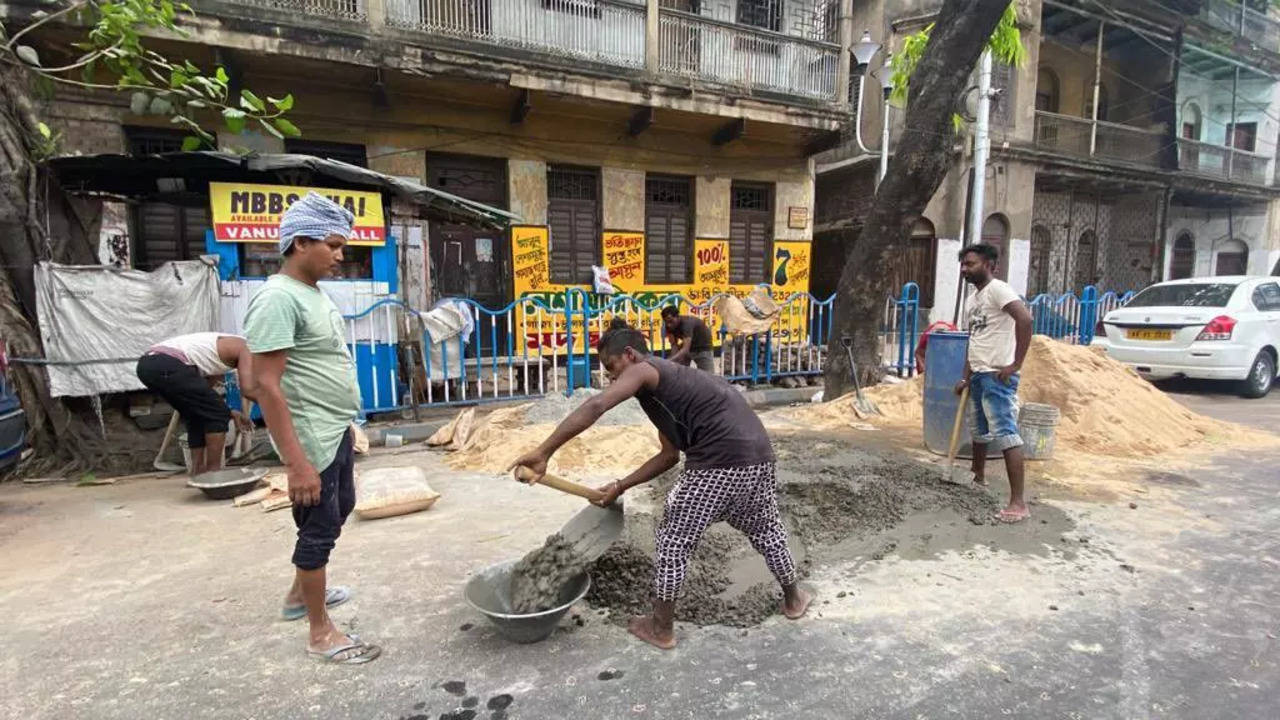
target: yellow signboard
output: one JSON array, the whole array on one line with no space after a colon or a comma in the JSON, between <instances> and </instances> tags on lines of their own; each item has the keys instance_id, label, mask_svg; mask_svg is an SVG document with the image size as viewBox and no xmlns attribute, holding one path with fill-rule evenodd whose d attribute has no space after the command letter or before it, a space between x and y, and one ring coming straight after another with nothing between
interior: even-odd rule
<instances>
[{"instance_id":1,"label":"yellow signboard","mask_svg":"<svg viewBox=\"0 0 1280 720\"><path fill-rule=\"evenodd\" d=\"M589 286L552 283L549 274L548 230L542 226L514 226L511 230L515 298L538 301L518 303L515 318L517 336L523 336L530 352L564 352L568 339L564 292L571 288L581 288L585 295L582 299L593 312L609 306L613 298L593 294ZM615 290L646 306L655 305L670 295L681 295L697 306L723 293L745 298L756 285L730 283L730 253L726 239L695 239L691 284L645 284L644 233L607 231L601 238L602 259ZM811 244L806 241L776 241L773 248L773 270L770 286L772 298L782 306L793 294L808 292L811 266ZM803 339L807 322L809 299L802 296L786 307L773 332L777 339ZM658 311L638 312L633 304L617 308L617 314L648 335L657 348L665 347ZM614 313L593 313L588 334L593 345ZM704 319L718 345L721 321L709 308L693 311ZM581 308L574 308L575 342L580 342L584 332ZM687 304L681 312L689 312Z\"/></svg>"},{"instance_id":2,"label":"yellow signboard","mask_svg":"<svg viewBox=\"0 0 1280 720\"><path fill-rule=\"evenodd\" d=\"M291 204L310 192L322 195L343 206L356 216L350 245L380 246L386 243L386 224L381 193L373 192L290 186L211 182L209 186L211 215L216 240L220 242L247 243L277 243L280 216Z\"/></svg>"}]
</instances>

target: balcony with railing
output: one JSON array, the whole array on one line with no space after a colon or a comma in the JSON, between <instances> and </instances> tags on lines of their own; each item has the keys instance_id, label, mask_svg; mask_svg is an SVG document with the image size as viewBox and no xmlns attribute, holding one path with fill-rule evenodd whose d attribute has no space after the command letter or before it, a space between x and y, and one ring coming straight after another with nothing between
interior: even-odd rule
<instances>
[{"instance_id":1,"label":"balcony with railing","mask_svg":"<svg viewBox=\"0 0 1280 720\"><path fill-rule=\"evenodd\" d=\"M387 0L387 23L392 27L491 45L496 51L511 50L531 52L571 61L585 61L602 65L639 69L645 66L645 40L646 8L644 3L621 0Z\"/></svg>"},{"instance_id":2,"label":"balcony with railing","mask_svg":"<svg viewBox=\"0 0 1280 720\"><path fill-rule=\"evenodd\" d=\"M836 96L837 65L840 49L838 44L727 22L704 16L663 8L659 20L659 69L662 74L703 80L770 93L793 95L819 100L834 100Z\"/></svg>"},{"instance_id":3,"label":"balcony with railing","mask_svg":"<svg viewBox=\"0 0 1280 720\"><path fill-rule=\"evenodd\" d=\"M217 14L219 8L244 7L266 10L280 23L289 15L310 25L317 21L338 21L347 32L361 28L373 33L384 27L408 42L438 42L452 49L473 50L486 56L518 61L526 60L640 79L665 80L678 85L700 82L729 88L749 94L832 104L839 99L838 84L837 0L796 0L785 5L769 0L740 0L708 7L701 14L668 7L664 0L651 9L645 0L195 0L200 10ZM649 24L649 11L658 12L656 27Z\"/></svg>"},{"instance_id":4,"label":"balcony with railing","mask_svg":"<svg viewBox=\"0 0 1280 720\"><path fill-rule=\"evenodd\" d=\"M1263 155L1188 139L1179 139L1179 168L1185 172L1211 178L1260 185L1269 185L1272 177L1268 170L1271 159Z\"/></svg>"},{"instance_id":5,"label":"balcony with railing","mask_svg":"<svg viewBox=\"0 0 1280 720\"><path fill-rule=\"evenodd\" d=\"M228 0L229 4L258 8L280 12L297 14L315 18L363 23L369 19L365 0Z\"/></svg>"},{"instance_id":6,"label":"balcony with railing","mask_svg":"<svg viewBox=\"0 0 1280 720\"><path fill-rule=\"evenodd\" d=\"M1035 145L1037 149L1061 155L1120 162L1155 169L1162 168L1161 158L1169 140L1163 134L1131 126L1052 113L1037 110L1035 128Z\"/></svg>"},{"instance_id":7,"label":"balcony with railing","mask_svg":"<svg viewBox=\"0 0 1280 720\"><path fill-rule=\"evenodd\" d=\"M1245 38L1261 49L1274 53L1280 53L1280 21L1270 16L1267 12L1230 0L1204 0L1201 6L1200 19L1213 28Z\"/></svg>"}]
</instances>

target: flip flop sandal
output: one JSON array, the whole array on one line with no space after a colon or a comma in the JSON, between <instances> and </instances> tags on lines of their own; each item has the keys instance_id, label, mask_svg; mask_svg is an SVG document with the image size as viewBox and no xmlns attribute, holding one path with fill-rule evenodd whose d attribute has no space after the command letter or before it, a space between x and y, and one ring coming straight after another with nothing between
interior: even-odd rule
<instances>
[{"instance_id":1,"label":"flip flop sandal","mask_svg":"<svg viewBox=\"0 0 1280 720\"><path fill-rule=\"evenodd\" d=\"M320 652L308 649L308 654L322 664L356 665L370 662L380 656L382 650L380 646L364 643L357 635L348 634L349 643L345 644ZM340 658L338 656L353 651L359 652Z\"/></svg>"},{"instance_id":2,"label":"flip flop sandal","mask_svg":"<svg viewBox=\"0 0 1280 720\"><path fill-rule=\"evenodd\" d=\"M343 586L335 586L327 589L325 601L326 608L333 608L346 602L352 597L349 589ZM307 612L304 604L283 606L281 613L282 621L294 621L306 617Z\"/></svg>"}]
</instances>

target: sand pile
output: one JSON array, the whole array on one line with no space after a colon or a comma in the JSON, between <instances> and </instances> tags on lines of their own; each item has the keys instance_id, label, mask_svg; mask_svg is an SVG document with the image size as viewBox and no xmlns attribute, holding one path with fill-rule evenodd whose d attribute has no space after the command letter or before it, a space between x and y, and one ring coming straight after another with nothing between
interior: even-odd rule
<instances>
[{"instance_id":1,"label":"sand pile","mask_svg":"<svg viewBox=\"0 0 1280 720\"><path fill-rule=\"evenodd\" d=\"M1246 428L1206 417L1193 412L1138 376L1132 369L1086 347L1075 346L1035 336L1025 361L1020 396L1023 401L1053 405L1063 412L1057 433L1059 444L1090 453L1122 456L1159 454L1209 439L1226 442L1255 434Z\"/></svg>"},{"instance_id":2,"label":"sand pile","mask_svg":"<svg viewBox=\"0 0 1280 720\"><path fill-rule=\"evenodd\" d=\"M549 396L538 402L495 410L474 425L464 445L446 458L450 466L459 469L501 473L519 456L534 449L552 432L559 420L588 397L580 391L571 398ZM565 445L553 457L548 471L558 474L600 474L633 469L654 455L660 448L656 431L647 421L636 402L633 409L626 403L606 413L599 423ZM608 424L610 419L627 424Z\"/></svg>"},{"instance_id":3,"label":"sand pile","mask_svg":"<svg viewBox=\"0 0 1280 720\"><path fill-rule=\"evenodd\" d=\"M1260 437L1255 431L1194 413L1137 375L1134 371L1093 348L1071 345L1034 335L1023 368L1019 393L1020 401L1053 405L1061 410L1062 418L1057 431L1057 446L1086 453L1130 457L1156 455L1207 440L1218 442L1243 442ZM920 424L923 406L923 377L905 383L879 386L863 391L885 415L868 417L867 421L880 424ZM836 427L858 421L854 414L852 393L830 403L787 409L782 417L820 427Z\"/></svg>"},{"instance_id":4,"label":"sand pile","mask_svg":"<svg viewBox=\"0 0 1280 720\"><path fill-rule=\"evenodd\" d=\"M881 424L919 424L922 420L923 400L923 376L918 376L906 381L895 384L885 384L863 389L864 398L874 404L882 414L873 418L866 418ZM850 423L863 421L855 412L856 393L849 393L831 402L819 403L774 411L779 416L821 428L834 428L847 427Z\"/></svg>"}]
</instances>

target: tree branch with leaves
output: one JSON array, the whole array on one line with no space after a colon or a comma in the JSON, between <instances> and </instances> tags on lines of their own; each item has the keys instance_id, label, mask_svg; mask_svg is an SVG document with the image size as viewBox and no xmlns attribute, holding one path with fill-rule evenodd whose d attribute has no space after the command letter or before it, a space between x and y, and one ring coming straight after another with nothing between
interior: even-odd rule
<instances>
[{"instance_id":1,"label":"tree branch with leaves","mask_svg":"<svg viewBox=\"0 0 1280 720\"><path fill-rule=\"evenodd\" d=\"M220 115L225 128L238 135L252 122L277 138L300 136L300 131L286 116L294 104L293 96L263 98L246 88L233 97L228 73L220 65L207 74L189 60L173 60L144 46L147 33L169 33L183 39L189 35L178 23L181 13L195 17L189 5L168 0L78 0L49 13L36 13L33 22L9 36L0 25L0 61L50 83L90 90L104 90L130 94L130 110L136 115L163 116L190 133L183 141L184 151L216 146L216 139L196 118L202 113ZM72 46L82 54L66 65L50 66L43 63L35 45L25 42L32 31L56 21L87 28L84 39ZM40 122L36 130L45 141L52 140L48 126ZM113 80L101 81L103 74Z\"/></svg>"}]
</instances>

